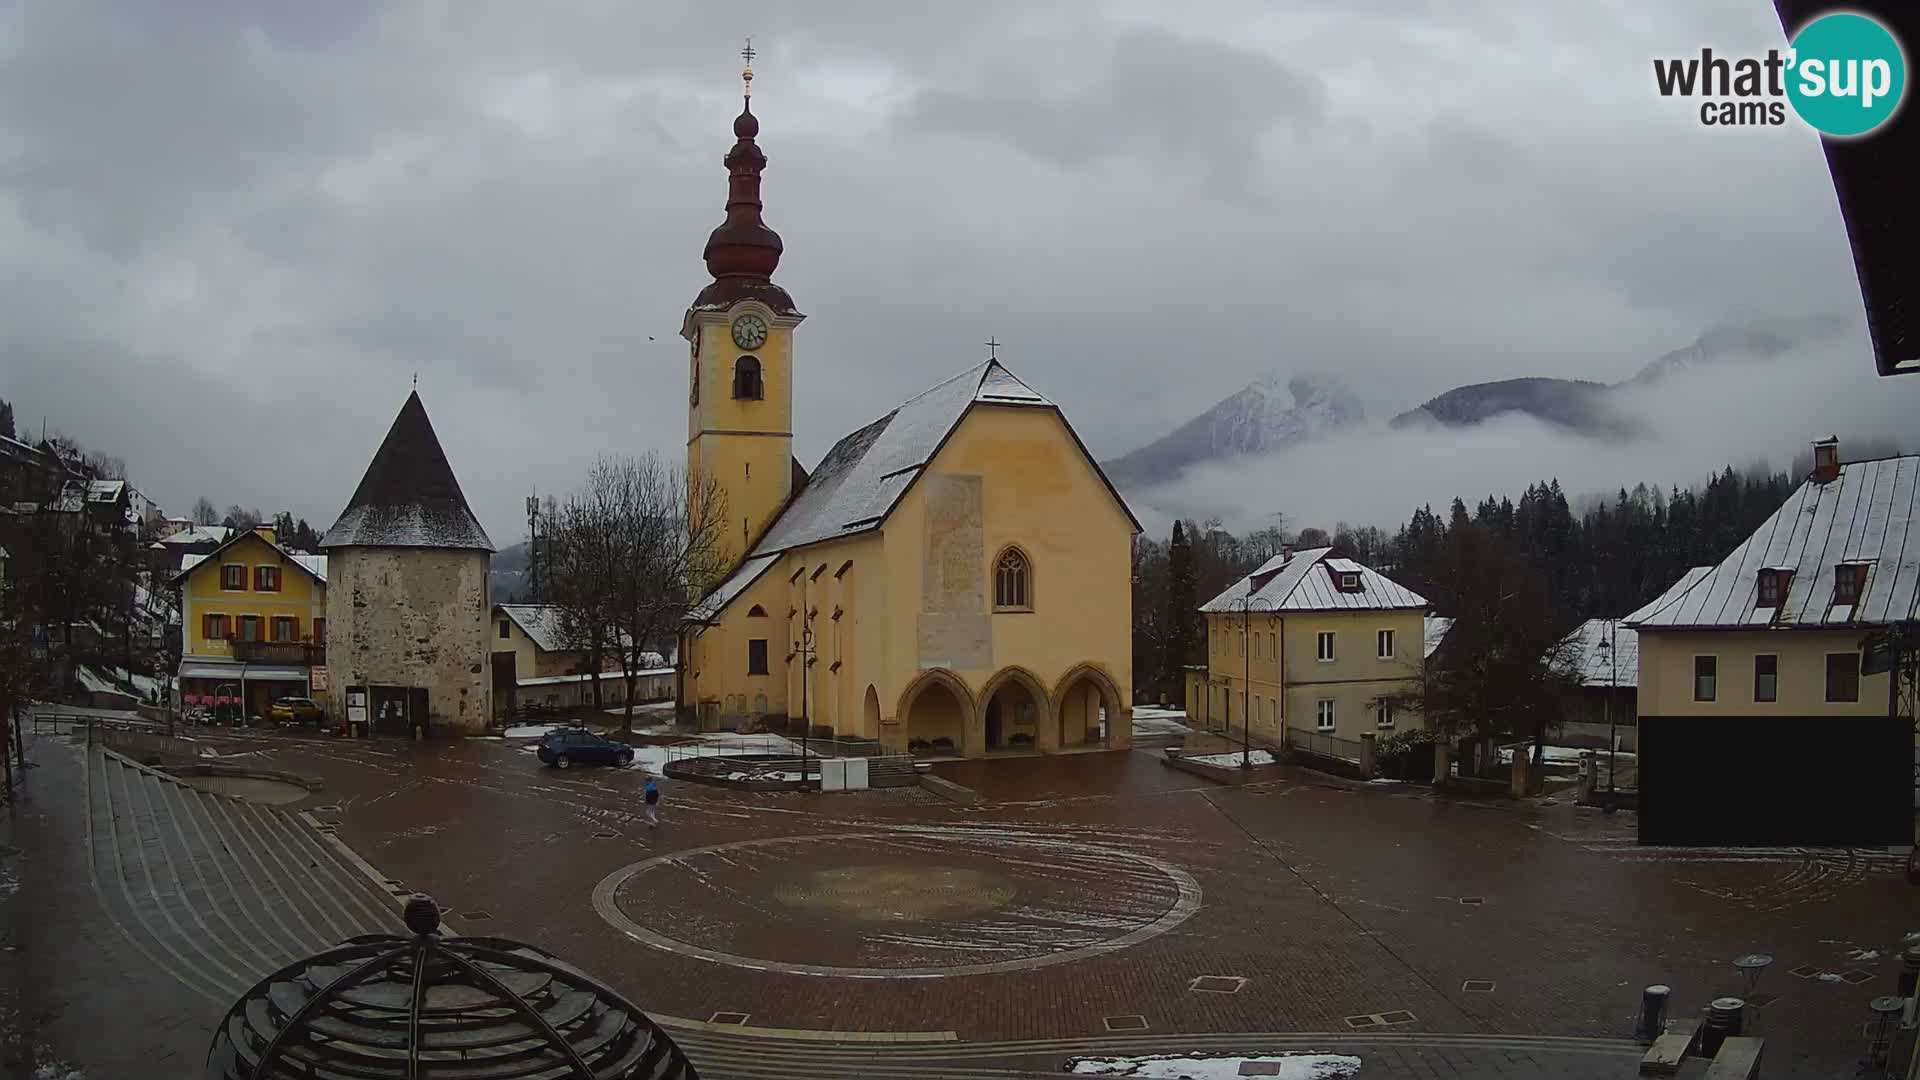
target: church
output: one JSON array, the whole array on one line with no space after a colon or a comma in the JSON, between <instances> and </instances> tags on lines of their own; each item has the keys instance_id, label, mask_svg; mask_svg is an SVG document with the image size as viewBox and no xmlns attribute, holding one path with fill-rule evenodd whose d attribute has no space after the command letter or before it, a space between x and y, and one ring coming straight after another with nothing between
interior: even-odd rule
<instances>
[{"instance_id":1,"label":"church","mask_svg":"<svg viewBox=\"0 0 1920 1080\"><path fill-rule=\"evenodd\" d=\"M1127 747L1131 744L1131 556L1139 524L1054 403L993 358L974 364L838 441L809 474L792 455L794 383L806 370L794 340L804 316L774 277L783 241L762 219L761 182L765 164L749 96L734 125L725 220L711 234L703 253L711 279L684 315L682 334L689 344L688 474L718 487L726 517L721 564L733 568L717 584L701 583L680 637L678 705L705 729L764 727L935 757Z\"/></svg>"}]
</instances>

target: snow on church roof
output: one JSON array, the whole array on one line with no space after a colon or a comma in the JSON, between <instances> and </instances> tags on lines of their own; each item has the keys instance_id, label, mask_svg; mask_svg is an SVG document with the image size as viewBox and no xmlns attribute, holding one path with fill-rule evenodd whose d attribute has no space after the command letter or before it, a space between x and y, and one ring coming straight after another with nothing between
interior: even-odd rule
<instances>
[{"instance_id":1,"label":"snow on church roof","mask_svg":"<svg viewBox=\"0 0 1920 1080\"><path fill-rule=\"evenodd\" d=\"M1647 629L1723 627L1858 627L1920 617L1920 454L1843 464L1837 477L1825 484L1806 480L1771 517L1725 559L1683 587L1679 586L1628 617L1627 624ZM1856 604L1834 604L1837 565L1866 563L1866 580ZM1792 568L1780 607L1758 607L1760 571L1775 568Z\"/></svg>"},{"instance_id":2,"label":"snow on church roof","mask_svg":"<svg viewBox=\"0 0 1920 1080\"><path fill-rule=\"evenodd\" d=\"M809 481L754 549L758 556L876 528L973 403L1051 407L1053 403L1027 387L997 362L989 359L901 405L886 416L850 434L833 447L814 470Z\"/></svg>"}]
</instances>

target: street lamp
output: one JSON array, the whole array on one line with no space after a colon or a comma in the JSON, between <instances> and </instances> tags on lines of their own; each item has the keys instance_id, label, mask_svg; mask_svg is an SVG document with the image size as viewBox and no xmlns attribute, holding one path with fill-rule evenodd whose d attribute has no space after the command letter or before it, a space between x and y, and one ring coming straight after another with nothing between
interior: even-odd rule
<instances>
[{"instance_id":1,"label":"street lamp","mask_svg":"<svg viewBox=\"0 0 1920 1080\"><path fill-rule=\"evenodd\" d=\"M1251 714L1250 705L1250 659L1251 655L1250 623L1252 611L1263 611L1271 617L1272 610L1270 603L1262 598L1252 595L1237 598L1229 604L1229 610L1237 608L1242 615L1243 645L1243 732L1242 769L1250 769Z\"/></svg>"},{"instance_id":2,"label":"street lamp","mask_svg":"<svg viewBox=\"0 0 1920 1080\"><path fill-rule=\"evenodd\" d=\"M1610 620L1607 625L1608 637L1603 638L1597 643L1599 648L1606 651L1610 669L1608 693L1603 699L1603 711L1609 727L1609 764L1608 787L1604 810L1608 814L1615 812L1617 805L1616 775L1617 771L1617 725L1611 706L1617 687L1617 620Z\"/></svg>"},{"instance_id":3,"label":"street lamp","mask_svg":"<svg viewBox=\"0 0 1920 1080\"><path fill-rule=\"evenodd\" d=\"M814 635L812 628L812 613L808 606L807 579L803 577L801 583L801 629L800 640L794 644L794 650L800 660L802 671L800 701L800 709L802 725L802 741L801 782L803 789L807 778L808 752L808 741L811 727L807 696L808 670L815 652Z\"/></svg>"}]
</instances>

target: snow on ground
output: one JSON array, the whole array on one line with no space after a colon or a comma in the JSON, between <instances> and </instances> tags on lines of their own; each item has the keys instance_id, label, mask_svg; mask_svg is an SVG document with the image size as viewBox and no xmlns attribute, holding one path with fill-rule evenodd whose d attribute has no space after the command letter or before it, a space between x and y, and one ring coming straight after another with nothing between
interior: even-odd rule
<instances>
[{"instance_id":1,"label":"snow on ground","mask_svg":"<svg viewBox=\"0 0 1920 1080\"><path fill-rule=\"evenodd\" d=\"M1183 756L1183 760L1220 767L1239 767L1243 761L1242 753L1238 751L1225 753L1195 756ZM1261 749L1251 751L1245 759L1253 765L1270 765L1276 763L1270 751Z\"/></svg>"},{"instance_id":2,"label":"snow on ground","mask_svg":"<svg viewBox=\"0 0 1920 1080\"><path fill-rule=\"evenodd\" d=\"M1240 1067L1247 1062L1278 1063L1278 1072L1262 1072L1257 1075L1275 1076L1282 1080L1343 1080L1357 1075L1362 1063L1360 1058L1346 1055L1309 1054L1264 1055L1245 1057L1206 1057L1197 1055L1184 1056L1164 1055L1125 1058L1117 1057L1080 1058L1071 1062L1069 1072L1076 1075L1152 1078L1156 1080L1233 1080L1243 1075Z\"/></svg>"},{"instance_id":3,"label":"snow on ground","mask_svg":"<svg viewBox=\"0 0 1920 1080\"><path fill-rule=\"evenodd\" d=\"M1191 729L1186 722L1186 716L1183 710L1148 706L1135 706L1132 716L1132 730L1135 736L1151 736L1182 735L1190 733Z\"/></svg>"},{"instance_id":4,"label":"snow on ground","mask_svg":"<svg viewBox=\"0 0 1920 1080\"><path fill-rule=\"evenodd\" d=\"M504 732L504 738L540 738L551 732L569 726L564 724L543 724L541 725L521 725L509 727Z\"/></svg>"},{"instance_id":5,"label":"snow on ground","mask_svg":"<svg viewBox=\"0 0 1920 1080\"><path fill-rule=\"evenodd\" d=\"M752 755L767 753L780 754L781 750L767 750L759 746L678 745L674 746L637 746L632 748L635 756L635 763L651 775L664 775L664 768L668 761L697 757L718 757ZM797 746L792 752L797 758L798 752Z\"/></svg>"},{"instance_id":6,"label":"snow on ground","mask_svg":"<svg viewBox=\"0 0 1920 1080\"><path fill-rule=\"evenodd\" d=\"M1578 766L1582 753L1594 753L1603 758L1606 756L1604 749L1565 747L1548 745L1543 748L1544 761L1551 765ZM1513 748L1502 748L1499 752L1499 763L1504 764L1512 764ZM1621 752L1618 756L1623 767L1633 760L1633 755Z\"/></svg>"}]
</instances>

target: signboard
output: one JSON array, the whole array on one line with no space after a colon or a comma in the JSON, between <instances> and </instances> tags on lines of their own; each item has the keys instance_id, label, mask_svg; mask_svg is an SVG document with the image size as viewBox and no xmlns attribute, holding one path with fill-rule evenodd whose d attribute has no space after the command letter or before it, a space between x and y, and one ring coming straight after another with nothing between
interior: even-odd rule
<instances>
[{"instance_id":1,"label":"signboard","mask_svg":"<svg viewBox=\"0 0 1920 1080\"><path fill-rule=\"evenodd\" d=\"M347 714L349 723L365 725L368 721L367 698L365 690L349 690L347 697Z\"/></svg>"},{"instance_id":2,"label":"signboard","mask_svg":"<svg viewBox=\"0 0 1920 1080\"><path fill-rule=\"evenodd\" d=\"M327 692L328 669L323 665L316 665L311 668L309 677L311 690L315 692Z\"/></svg>"}]
</instances>

